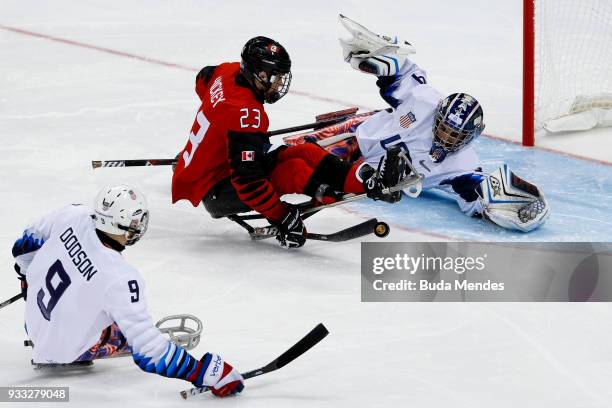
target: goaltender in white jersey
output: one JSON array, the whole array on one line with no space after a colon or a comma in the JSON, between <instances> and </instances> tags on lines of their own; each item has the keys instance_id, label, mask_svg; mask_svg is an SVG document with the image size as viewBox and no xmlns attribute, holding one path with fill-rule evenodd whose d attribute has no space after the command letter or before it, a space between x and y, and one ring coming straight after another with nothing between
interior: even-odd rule
<instances>
[{"instance_id":1,"label":"goaltender in white jersey","mask_svg":"<svg viewBox=\"0 0 612 408\"><path fill-rule=\"evenodd\" d=\"M69 364L131 352L135 362L142 370L168 377L186 380L198 386L210 386L215 395L224 396L240 392L244 386L240 374L216 354L206 353L200 361L190 355L184 348L169 341L154 324L147 310L144 282L138 271L124 260L122 253L126 246L135 244L146 232L149 215L145 198L138 190L127 186L116 186L103 189L96 199L95 210L79 205L68 206L51 213L33 223L14 244L13 253L26 301L25 325L27 333L33 344L33 362L39 364Z\"/></svg>"},{"instance_id":2,"label":"goaltender in white jersey","mask_svg":"<svg viewBox=\"0 0 612 408\"><path fill-rule=\"evenodd\" d=\"M396 106L392 111L383 110L375 114L359 125L356 131L356 138L365 161L375 168L389 147L398 145L408 152L417 171L424 175L423 189L437 188L444 191L456 200L462 210L469 215L482 212L483 208L480 201L468 201L455 192L450 184L443 184L444 181L452 178L479 170L479 158L472 146L468 145L448 155L441 161L433 160L430 154L432 147L432 129L438 106L444 96L426 83L426 73L408 59L393 84L382 92L384 97ZM464 105L468 109L472 103L478 108L478 102L466 94L456 94L456 103Z\"/></svg>"},{"instance_id":3,"label":"goaltender in white jersey","mask_svg":"<svg viewBox=\"0 0 612 408\"><path fill-rule=\"evenodd\" d=\"M415 169L424 176L422 189L436 189L444 192L457 202L462 211L470 216L479 215L503 227L527 232L541 226L551 213L543 194L538 188L515 175L505 164L490 175L483 173L478 156L470 143L480 135L485 127L482 107L475 98L465 93L456 93L445 97L428 83L426 72L407 57L415 52L413 45L394 37L377 35L347 17L340 15L340 21L351 34L351 38L340 40L344 58L354 69L377 76L377 83L382 97L392 108L374 114L356 127L356 138L364 160L375 168L389 148L400 148L408 154Z\"/></svg>"}]
</instances>

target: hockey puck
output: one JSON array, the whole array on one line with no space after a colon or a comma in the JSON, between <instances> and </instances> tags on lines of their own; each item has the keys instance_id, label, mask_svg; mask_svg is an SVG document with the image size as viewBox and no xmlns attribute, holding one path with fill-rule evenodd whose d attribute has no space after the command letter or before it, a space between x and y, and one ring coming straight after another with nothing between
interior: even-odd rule
<instances>
[{"instance_id":1,"label":"hockey puck","mask_svg":"<svg viewBox=\"0 0 612 408\"><path fill-rule=\"evenodd\" d=\"M390 229L389 225L387 223L383 222L378 222L374 228L374 233L377 237L382 238L383 238L389 235Z\"/></svg>"}]
</instances>

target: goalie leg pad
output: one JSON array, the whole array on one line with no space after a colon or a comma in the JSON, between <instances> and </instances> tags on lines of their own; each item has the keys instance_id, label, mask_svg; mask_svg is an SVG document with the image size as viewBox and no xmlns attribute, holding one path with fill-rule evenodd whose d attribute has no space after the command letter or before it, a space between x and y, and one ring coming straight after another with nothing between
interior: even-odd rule
<instances>
[{"instance_id":1,"label":"goalie leg pad","mask_svg":"<svg viewBox=\"0 0 612 408\"><path fill-rule=\"evenodd\" d=\"M538 187L517 176L505 164L487 176L480 184L481 194L481 201L484 209L483 216L498 225L505 228L525 232L529 232L543 225L550 215L550 208L543 194Z\"/></svg>"}]
</instances>

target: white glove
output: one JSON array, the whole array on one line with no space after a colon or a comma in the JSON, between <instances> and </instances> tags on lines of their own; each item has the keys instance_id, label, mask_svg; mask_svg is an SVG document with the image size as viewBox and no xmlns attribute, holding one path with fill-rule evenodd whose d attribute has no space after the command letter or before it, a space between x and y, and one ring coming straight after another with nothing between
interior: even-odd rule
<instances>
[{"instance_id":1,"label":"white glove","mask_svg":"<svg viewBox=\"0 0 612 408\"><path fill-rule=\"evenodd\" d=\"M407 56L416 52L415 48L409 43L396 37L381 36L374 33L358 23L340 14L339 19L341 23L351 34L351 38L345 39L339 39L343 52L343 57L345 61L350 63L353 68L367 73L379 76L391 76L397 74L405 61Z\"/></svg>"}]
</instances>

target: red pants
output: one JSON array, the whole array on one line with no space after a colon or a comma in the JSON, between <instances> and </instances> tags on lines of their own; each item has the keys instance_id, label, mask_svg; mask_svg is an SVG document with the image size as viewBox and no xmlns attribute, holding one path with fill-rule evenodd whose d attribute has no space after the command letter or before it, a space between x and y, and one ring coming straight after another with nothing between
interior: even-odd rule
<instances>
[{"instance_id":1,"label":"red pants","mask_svg":"<svg viewBox=\"0 0 612 408\"><path fill-rule=\"evenodd\" d=\"M329 153L318 145L311 143L307 143L289 147L279 152L278 155L275 168L270 175L270 180L275 190L279 195L297 193L304 193L304 189L307 185L312 175L323 160ZM356 171L360 164L357 163L352 165L344 181L343 191L347 193L353 193L357 194L365 192L361 183L356 179Z\"/></svg>"}]
</instances>

